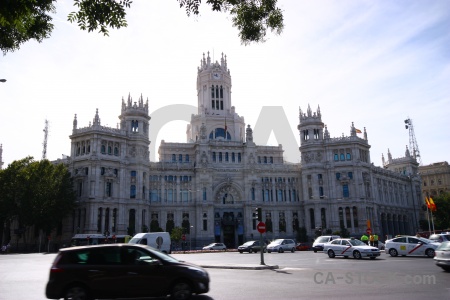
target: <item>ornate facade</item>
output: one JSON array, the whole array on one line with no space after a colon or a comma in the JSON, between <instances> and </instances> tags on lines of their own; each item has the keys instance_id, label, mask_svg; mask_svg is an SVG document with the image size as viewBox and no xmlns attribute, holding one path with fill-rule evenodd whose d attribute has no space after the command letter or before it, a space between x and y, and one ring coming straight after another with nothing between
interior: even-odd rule
<instances>
[{"instance_id":1,"label":"ornate facade","mask_svg":"<svg viewBox=\"0 0 450 300\"><path fill-rule=\"evenodd\" d=\"M197 71L198 113L192 116L186 131L187 143L173 143L162 141L158 151L160 161L151 163L149 152L151 124L148 102L141 96L136 102L130 97L122 102L119 128L102 127L98 111L89 127L79 128L75 114L71 138L71 156L65 159L74 178L79 206L65 227L67 238L77 233L100 233L121 234L160 230L169 231L174 227L183 227L194 248L214 241L223 242L229 247L235 247L247 240L256 238L259 234L256 228L255 207L261 207L267 230L265 237L269 239L282 237L295 238L298 230L303 227L311 239L319 231L339 231L343 227L356 236L365 232L368 226L380 235L413 234L418 228L418 207L421 197L420 180L417 176L417 163L414 159L407 164L408 173L403 174L374 166L370 159L370 147L365 128L363 133L352 125L349 136L332 138L323 122L320 107L314 113L309 106L305 112L299 111L300 153L302 163L294 164L283 161L283 146L262 146L254 144L252 129L236 111L231 100L231 76L226 57L222 56L220 61L212 62L208 52L202 59Z\"/></svg>"}]
</instances>

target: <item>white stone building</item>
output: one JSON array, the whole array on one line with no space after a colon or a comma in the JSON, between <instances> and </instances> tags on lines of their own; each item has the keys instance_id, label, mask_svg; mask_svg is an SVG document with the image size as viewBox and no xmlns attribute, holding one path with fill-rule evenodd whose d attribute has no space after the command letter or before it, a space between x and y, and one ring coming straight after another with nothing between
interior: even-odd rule
<instances>
[{"instance_id":1,"label":"white stone building","mask_svg":"<svg viewBox=\"0 0 450 300\"><path fill-rule=\"evenodd\" d=\"M294 164L283 161L283 146L262 146L254 144L252 130L236 112L231 99L231 77L226 58L222 56L220 62L212 62L209 55L204 55L197 73L198 110L187 127L187 143L162 142L159 148L159 162L150 162L149 133L152 129L147 100L145 104L142 95L135 103L131 97L122 101L119 129L101 126L98 110L91 125L79 129L75 115L71 137L71 156L65 160L74 178L79 206L66 226L65 238L78 233L100 233L121 234L160 230L169 231L174 227L183 227L194 248L215 241L224 242L229 247L237 247L241 242L259 237L254 217L256 207L261 207L267 228L266 239L282 237L295 238L299 227L305 227L310 239L319 231L339 231L343 226L355 237L365 232L369 223L373 231L380 235L413 234L418 228L418 210L421 192L420 179L416 176L418 164L414 159L408 163L408 175L372 165L366 129L362 133L352 125L349 136L332 138L323 122L320 109L313 113L308 104L306 113L300 110L299 121L301 163Z\"/></svg>"}]
</instances>

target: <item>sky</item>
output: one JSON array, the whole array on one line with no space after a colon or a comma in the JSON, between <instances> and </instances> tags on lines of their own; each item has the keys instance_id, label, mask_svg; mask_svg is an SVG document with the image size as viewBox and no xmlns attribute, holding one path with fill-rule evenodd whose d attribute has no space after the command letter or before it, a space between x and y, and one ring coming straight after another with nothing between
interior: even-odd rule
<instances>
[{"instance_id":1,"label":"sky","mask_svg":"<svg viewBox=\"0 0 450 300\"><path fill-rule=\"evenodd\" d=\"M15 160L31 156L37 160L42 159L45 121L49 121L46 158L54 160L70 154L70 137L74 117L77 113L78 128L88 126L98 110L102 125L116 128L123 98L131 96L135 102L140 96L149 101L150 114L171 104L178 110L197 105L196 78L203 53L209 52L214 61L219 60L222 54L226 55L232 79L232 102L237 111L254 130L254 140L261 145L278 145L279 141L273 134L261 141L255 127L256 122L279 122L282 116L289 122L293 139L283 144L286 161L300 163L299 144L299 107L305 112L309 104L314 112L320 106L322 118L332 137L349 136L352 121L357 129L367 130L371 160L377 167L382 165L382 153L386 159L388 148L393 158L404 157L410 136L403 120L411 119L423 165L450 160L450 1L446 0L382 0L378 1L344 0L337 1L279 0L277 5L283 10L285 26L281 36L269 32L265 43L242 45L237 30L232 24L230 15L211 11L209 6L202 4L199 16L187 16L176 0L135 0L127 11L128 27L110 31L109 38L95 32L83 31L67 20L67 15L74 10L73 1L57 0L53 21L55 27L51 37L40 43L29 41L18 50L0 57L0 78L8 80L0 85L0 142L3 148L3 169ZM186 122L167 115L168 122L151 142L151 161L158 161L157 148L162 140L169 142L186 142ZM285 115L277 113L275 120L259 119L263 108L281 107Z\"/></svg>"}]
</instances>

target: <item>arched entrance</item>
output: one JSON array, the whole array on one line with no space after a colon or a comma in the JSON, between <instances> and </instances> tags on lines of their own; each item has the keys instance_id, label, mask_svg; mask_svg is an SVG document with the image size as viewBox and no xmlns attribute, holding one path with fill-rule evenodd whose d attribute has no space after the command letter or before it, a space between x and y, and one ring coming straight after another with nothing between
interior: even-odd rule
<instances>
[{"instance_id":1,"label":"arched entrance","mask_svg":"<svg viewBox=\"0 0 450 300\"><path fill-rule=\"evenodd\" d=\"M233 249L243 243L244 239L244 229L243 206L240 200L241 198L239 191L233 187L229 182L218 189L215 195L215 205L214 214L215 218L214 222L215 226L214 233L216 242L222 242L229 248Z\"/></svg>"}]
</instances>

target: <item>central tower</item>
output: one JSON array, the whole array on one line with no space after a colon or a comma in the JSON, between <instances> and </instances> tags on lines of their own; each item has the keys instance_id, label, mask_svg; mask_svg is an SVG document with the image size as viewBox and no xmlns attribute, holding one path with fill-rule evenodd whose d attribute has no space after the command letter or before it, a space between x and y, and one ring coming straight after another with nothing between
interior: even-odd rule
<instances>
[{"instance_id":1,"label":"central tower","mask_svg":"<svg viewBox=\"0 0 450 300\"><path fill-rule=\"evenodd\" d=\"M235 113L235 109L231 102L231 78L230 71L227 67L227 63L226 56L222 55L220 61L212 62L208 51L207 56L203 55L198 68L197 85L198 114L191 117L191 122L188 126L187 131L187 141L212 140L237 141L243 141L244 137L245 127L244 119Z\"/></svg>"}]
</instances>

